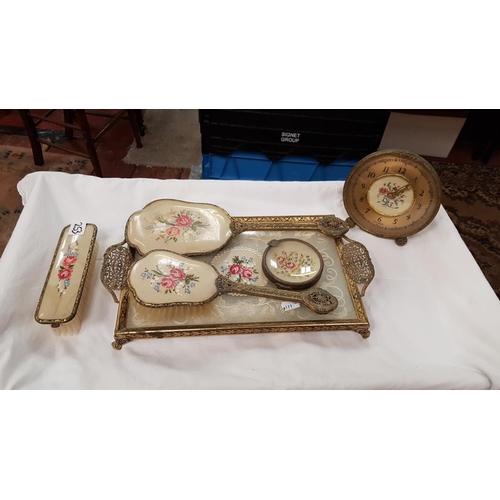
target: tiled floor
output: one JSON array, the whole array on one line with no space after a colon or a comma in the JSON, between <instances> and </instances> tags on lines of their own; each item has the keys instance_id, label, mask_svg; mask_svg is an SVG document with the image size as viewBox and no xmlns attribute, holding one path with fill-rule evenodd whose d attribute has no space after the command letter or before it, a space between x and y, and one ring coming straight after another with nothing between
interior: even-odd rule
<instances>
[{"instance_id":1,"label":"tiled floor","mask_svg":"<svg viewBox=\"0 0 500 500\"><path fill-rule=\"evenodd\" d=\"M158 167L149 167L129 165L123 161L131 144L134 140L130 123L124 118L108 131L96 144L96 148L104 177L138 178L136 177L166 179L170 178L181 179L188 179L190 174L190 168L181 169ZM0 110L0 145L6 145L30 148L30 144L20 117L17 110ZM92 132L97 132L102 128L107 119L102 117L89 115L88 119ZM83 152L85 148L82 140L75 139L71 140L65 140L64 147ZM56 131L57 137L62 137L63 127L52 124L41 124L40 128L52 129ZM50 116L54 119L62 121L62 110L57 110ZM50 153L59 153L67 155L69 153L50 147ZM39 114L43 114L48 110L31 110Z\"/></svg>"}]
</instances>

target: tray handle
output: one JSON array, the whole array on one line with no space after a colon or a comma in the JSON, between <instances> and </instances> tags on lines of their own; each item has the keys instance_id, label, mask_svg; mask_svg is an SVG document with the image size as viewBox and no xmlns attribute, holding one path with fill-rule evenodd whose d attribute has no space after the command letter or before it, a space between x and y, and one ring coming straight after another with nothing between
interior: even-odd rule
<instances>
[{"instance_id":1,"label":"tray handle","mask_svg":"<svg viewBox=\"0 0 500 500\"><path fill-rule=\"evenodd\" d=\"M103 256L103 261L100 278L103 285L111 295L115 303L119 303L118 298L113 290L121 290L127 287L127 278L129 270L133 263L133 255L128 246L123 246L126 242L124 239L122 242L113 245L107 248Z\"/></svg>"},{"instance_id":2,"label":"tray handle","mask_svg":"<svg viewBox=\"0 0 500 500\"><path fill-rule=\"evenodd\" d=\"M362 244L349 238L344 234L342 242L344 243L339 249L341 253L345 271L354 282L359 285L363 285L360 295L364 296L367 288L373 279L375 274L375 270L368 251L366 247Z\"/></svg>"}]
</instances>

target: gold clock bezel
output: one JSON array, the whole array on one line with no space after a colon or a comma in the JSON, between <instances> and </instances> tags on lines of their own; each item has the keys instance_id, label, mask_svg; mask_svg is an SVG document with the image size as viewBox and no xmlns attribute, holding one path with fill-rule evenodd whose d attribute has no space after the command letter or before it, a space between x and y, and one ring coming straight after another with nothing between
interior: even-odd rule
<instances>
[{"instance_id":1,"label":"gold clock bezel","mask_svg":"<svg viewBox=\"0 0 500 500\"><path fill-rule=\"evenodd\" d=\"M429 225L438 213L441 203L441 187L438 175L430 163L418 155L405 150L391 149L378 151L365 157L358 162L348 176L344 184L343 195L344 206L352 221L363 230L376 236L391 239L400 240L417 233ZM396 176L404 178L412 188L414 198L411 206L402 212L389 215L385 215L374 208L368 201L368 192L373 183L382 178L389 176Z\"/></svg>"}]
</instances>

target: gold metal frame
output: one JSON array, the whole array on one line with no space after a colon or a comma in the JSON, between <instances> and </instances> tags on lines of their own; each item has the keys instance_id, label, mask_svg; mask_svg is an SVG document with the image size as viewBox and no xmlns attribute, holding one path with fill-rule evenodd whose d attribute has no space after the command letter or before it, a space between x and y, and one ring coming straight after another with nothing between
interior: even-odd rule
<instances>
[{"instance_id":1,"label":"gold metal frame","mask_svg":"<svg viewBox=\"0 0 500 500\"><path fill-rule=\"evenodd\" d=\"M294 332L333 331L341 331L350 330L358 333L366 340L370 335L370 325L361 298L374 276L374 269L367 250L363 245L348 238L344 235L334 238L337 251L350 296L356 315L356 319L340 320L323 319L302 321L264 322L216 324L197 326L157 326L132 328L127 326L127 319L131 294L130 290L126 286L121 290L120 299L115 326L113 348L120 350L124 344L139 339L240 334ZM323 232L317 226L326 216L287 216L288 230L296 230L309 229ZM264 230L283 229L283 217L258 217ZM253 221L254 217L240 217L244 224L249 223L245 219ZM362 291L358 290L358 285L363 285Z\"/></svg>"}]
</instances>

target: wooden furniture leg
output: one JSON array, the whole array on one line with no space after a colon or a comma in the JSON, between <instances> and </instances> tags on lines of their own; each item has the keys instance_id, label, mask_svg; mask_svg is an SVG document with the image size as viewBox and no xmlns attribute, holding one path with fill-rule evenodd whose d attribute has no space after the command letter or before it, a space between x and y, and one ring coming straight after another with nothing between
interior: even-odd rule
<instances>
[{"instance_id":1,"label":"wooden furniture leg","mask_svg":"<svg viewBox=\"0 0 500 500\"><path fill-rule=\"evenodd\" d=\"M142 121L142 110L120 110L112 114L99 111L90 111L88 114L110 118L104 127L93 137L85 110L62 110L64 116L63 121L49 117L55 110L51 110L43 115L33 113L29 110L18 110L24 123L31 146L35 165L40 166L44 165L43 151L41 145L42 144L73 154L89 158L94 168L95 176L104 177L100 164L95 145L99 138L112 128L119 120L126 117L130 121L137 147L142 148L141 136L146 128ZM78 150L68 148L61 145L39 137L37 126L43 122L48 122L64 128L65 137L69 139L83 139L86 147L86 153ZM82 137L74 137L74 129L81 132ZM73 124L76 118L77 124Z\"/></svg>"},{"instance_id":2,"label":"wooden furniture leg","mask_svg":"<svg viewBox=\"0 0 500 500\"><path fill-rule=\"evenodd\" d=\"M140 136L140 131L138 119L137 115L136 110L127 110L128 115L130 120L137 148L143 148Z\"/></svg>"},{"instance_id":3,"label":"wooden furniture leg","mask_svg":"<svg viewBox=\"0 0 500 500\"><path fill-rule=\"evenodd\" d=\"M64 122L69 124L72 125L73 123L73 110L69 110L65 109L64 111L63 109ZM65 126L65 137L68 139L73 139L74 135L74 129L71 127Z\"/></svg>"},{"instance_id":4,"label":"wooden furniture leg","mask_svg":"<svg viewBox=\"0 0 500 500\"><path fill-rule=\"evenodd\" d=\"M95 147L94 140L91 133L86 114L84 110L75 110L75 113L80 125L82 133L83 139L86 145L90 160L94 168L96 175L100 177L103 177L102 171Z\"/></svg>"},{"instance_id":5,"label":"wooden furniture leg","mask_svg":"<svg viewBox=\"0 0 500 500\"><path fill-rule=\"evenodd\" d=\"M22 119L25 126L32 150L35 165L39 166L43 166L44 164L43 154L40 143L38 140L38 135L36 127L33 118L28 114L27 110L19 110Z\"/></svg>"},{"instance_id":6,"label":"wooden furniture leg","mask_svg":"<svg viewBox=\"0 0 500 500\"><path fill-rule=\"evenodd\" d=\"M144 124L143 115L142 111L144 111L140 109L136 110L134 110L136 113L137 119L139 126L139 131L141 136L144 136L147 128Z\"/></svg>"}]
</instances>

